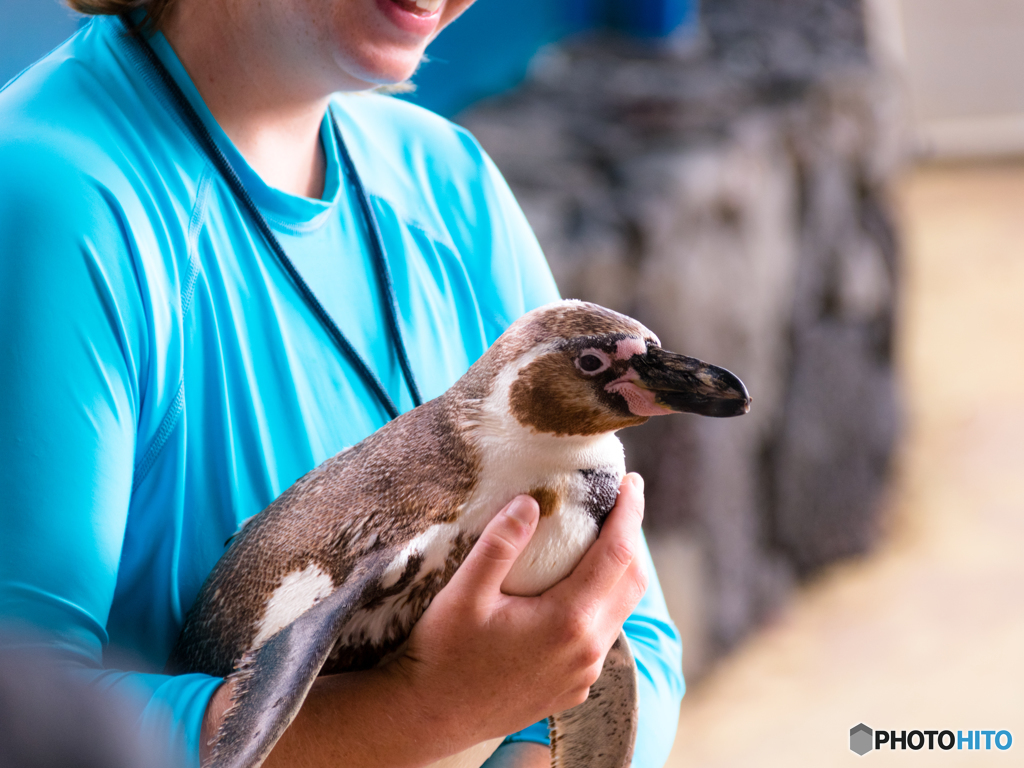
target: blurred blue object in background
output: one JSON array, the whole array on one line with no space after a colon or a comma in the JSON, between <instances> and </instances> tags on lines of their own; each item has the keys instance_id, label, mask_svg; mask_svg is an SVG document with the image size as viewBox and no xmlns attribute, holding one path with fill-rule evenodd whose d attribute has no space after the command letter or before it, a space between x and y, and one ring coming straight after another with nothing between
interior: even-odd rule
<instances>
[{"instance_id":1,"label":"blurred blue object in background","mask_svg":"<svg viewBox=\"0 0 1024 768\"><path fill-rule=\"evenodd\" d=\"M677 35L687 37L697 32L699 11L699 0L620 0L611 4L610 22L612 26L629 34L645 38L663 38Z\"/></svg>"},{"instance_id":2,"label":"blurred blue object in background","mask_svg":"<svg viewBox=\"0 0 1024 768\"><path fill-rule=\"evenodd\" d=\"M699 0L522 0L513 8L492 0L479 0L458 21L442 33L429 49L428 58L414 77L416 91L403 97L449 117L480 99L512 88L525 78L529 62L541 47L574 33L603 28L612 28L650 41L678 36L689 37L697 33L699 22Z\"/></svg>"},{"instance_id":3,"label":"blurred blue object in background","mask_svg":"<svg viewBox=\"0 0 1024 768\"><path fill-rule=\"evenodd\" d=\"M6 83L26 67L43 56L76 31L81 17L72 11L60 0L0 0L0 86Z\"/></svg>"},{"instance_id":4,"label":"blurred blue object in background","mask_svg":"<svg viewBox=\"0 0 1024 768\"><path fill-rule=\"evenodd\" d=\"M564 3L550 0L522 0L512 6L490 0L479 0L433 42L428 50L428 59L412 78L417 90L403 97L448 117L479 99L512 88L524 78L530 60L539 48L581 28L586 21L586 7L594 0L573 0Z\"/></svg>"},{"instance_id":5,"label":"blurred blue object in background","mask_svg":"<svg viewBox=\"0 0 1024 768\"><path fill-rule=\"evenodd\" d=\"M647 40L689 35L697 31L699 0L522 0L513 8L493 0L480 0L430 46L429 59L413 78L418 90L404 97L448 117L478 100L514 87L525 77L530 59L543 46L580 31L612 27ZM5 83L74 32L81 18L58 0L0 0L0 84Z\"/></svg>"}]
</instances>

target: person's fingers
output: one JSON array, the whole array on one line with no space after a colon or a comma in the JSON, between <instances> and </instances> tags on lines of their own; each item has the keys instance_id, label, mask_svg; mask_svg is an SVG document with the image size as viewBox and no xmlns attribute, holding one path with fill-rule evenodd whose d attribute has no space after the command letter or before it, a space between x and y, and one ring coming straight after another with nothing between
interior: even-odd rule
<instances>
[{"instance_id":1,"label":"person's fingers","mask_svg":"<svg viewBox=\"0 0 1024 768\"><path fill-rule=\"evenodd\" d=\"M500 590L501 585L516 559L531 539L539 519L539 506L531 496L520 495L507 505L486 527L466 559L452 578L452 585L457 589L466 588L477 594Z\"/></svg>"},{"instance_id":2,"label":"person's fingers","mask_svg":"<svg viewBox=\"0 0 1024 768\"><path fill-rule=\"evenodd\" d=\"M623 576L607 596L603 613L612 624L620 625L628 618L642 598L650 581L641 557L636 557Z\"/></svg>"},{"instance_id":3,"label":"person's fingers","mask_svg":"<svg viewBox=\"0 0 1024 768\"><path fill-rule=\"evenodd\" d=\"M563 596L578 604L601 601L614 589L633 564L640 538L640 528L644 512L643 480L638 474L630 473L624 477L616 504L606 519L599 536L570 575L548 592L554 596Z\"/></svg>"}]
</instances>

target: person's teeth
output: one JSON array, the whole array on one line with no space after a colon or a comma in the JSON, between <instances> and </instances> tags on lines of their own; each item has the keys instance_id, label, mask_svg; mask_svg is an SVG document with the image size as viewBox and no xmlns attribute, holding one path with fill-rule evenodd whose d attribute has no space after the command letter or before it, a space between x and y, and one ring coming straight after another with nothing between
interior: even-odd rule
<instances>
[{"instance_id":1,"label":"person's teeth","mask_svg":"<svg viewBox=\"0 0 1024 768\"><path fill-rule=\"evenodd\" d=\"M427 11L431 13L435 12L440 6L444 0L416 0L415 4L419 9Z\"/></svg>"}]
</instances>

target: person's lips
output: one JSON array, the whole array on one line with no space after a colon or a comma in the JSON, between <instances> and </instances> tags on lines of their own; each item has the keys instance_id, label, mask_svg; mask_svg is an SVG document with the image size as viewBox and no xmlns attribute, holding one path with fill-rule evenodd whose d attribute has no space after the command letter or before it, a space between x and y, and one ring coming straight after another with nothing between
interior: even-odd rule
<instances>
[{"instance_id":1,"label":"person's lips","mask_svg":"<svg viewBox=\"0 0 1024 768\"><path fill-rule=\"evenodd\" d=\"M427 37L434 33L439 23L444 0L377 0L378 7L391 22L404 31L417 35Z\"/></svg>"}]
</instances>

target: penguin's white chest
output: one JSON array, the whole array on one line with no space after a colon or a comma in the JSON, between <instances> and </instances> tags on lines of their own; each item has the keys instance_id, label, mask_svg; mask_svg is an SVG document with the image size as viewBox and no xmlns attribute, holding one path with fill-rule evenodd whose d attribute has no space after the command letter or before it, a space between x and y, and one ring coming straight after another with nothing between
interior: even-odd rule
<instances>
[{"instance_id":1,"label":"penguin's white chest","mask_svg":"<svg viewBox=\"0 0 1024 768\"><path fill-rule=\"evenodd\" d=\"M483 468L480 485L466 506L463 523L468 529L482 528L501 507L517 494L528 494L536 498L541 508L541 516L535 534L516 562L502 586L504 593L520 595L539 594L569 574L598 535L600 524L614 503L625 469L622 445L612 433L589 438L568 438L534 433L528 437L520 436L514 441L482 441Z\"/></svg>"}]
</instances>

